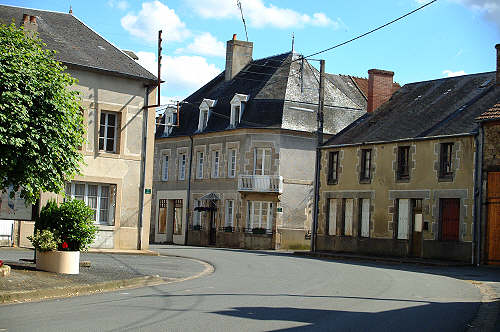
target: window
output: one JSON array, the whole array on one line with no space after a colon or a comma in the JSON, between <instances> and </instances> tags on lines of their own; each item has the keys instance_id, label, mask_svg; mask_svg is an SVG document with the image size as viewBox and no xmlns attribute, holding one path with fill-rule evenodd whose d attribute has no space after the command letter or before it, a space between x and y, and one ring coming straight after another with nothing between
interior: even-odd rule
<instances>
[{"instance_id":1,"label":"window","mask_svg":"<svg viewBox=\"0 0 500 332\"><path fill-rule=\"evenodd\" d=\"M231 126L235 127L239 124L241 117L241 106L239 105L237 106L232 106L231 113L231 119L230 117Z\"/></svg>"},{"instance_id":2,"label":"window","mask_svg":"<svg viewBox=\"0 0 500 332\"><path fill-rule=\"evenodd\" d=\"M234 214L234 200L227 200L226 203L225 223L226 228L227 227L229 226L231 227L233 226Z\"/></svg>"},{"instance_id":3,"label":"window","mask_svg":"<svg viewBox=\"0 0 500 332\"><path fill-rule=\"evenodd\" d=\"M203 99L203 100L200 105L199 110L199 114L198 131L203 131L207 126L210 115L210 109L216 105L216 101L215 100L207 99Z\"/></svg>"},{"instance_id":4,"label":"window","mask_svg":"<svg viewBox=\"0 0 500 332\"><path fill-rule=\"evenodd\" d=\"M208 121L208 110L202 110L200 114L201 127L200 131L204 130L206 128Z\"/></svg>"},{"instance_id":5,"label":"window","mask_svg":"<svg viewBox=\"0 0 500 332\"><path fill-rule=\"evenodd\" d=\"M201 224L201 213L203 212L195 210L194 213L193 222L193 226L200 226ZM199 200L195 200L194 203L194 208L201 207L201 201Z\"/></svg>"},{"instance_id":6,"label":"window","mask_svg":"<svg viewBox=\"0 0 500 332\"><path fill-rule=\"evenodd\" d=\"M333 152L329 152L328 165L328 184L336 184L338 181L338 159L339 153L340 152L337 151Z\"/></svg>"},{"instance_id":7,"label":"window","mask_svg":"<svg viewBox=\"0 0 500 332\"><path fill-rule=\"evenodd\" d=\"M263 228L267 230L267 231L271 231L273 214L273 202L249 201L248 202L247 227L248 231L251 231L255 228Z\"/></svg>"},{"instance_id":8,"label":"window","mask_svg":"<svg viewBox=\"0 0 500 332\"><path fill-rule=\"evenodd\" d=\"M370 180L371 178L371 154L372 150L370 149L363 149L362 152L361 165L361 169L360 180Z\"/></svg>"},{"instance_id":9,"label":"window","mask_svg":"<svg viewBox=\"0 0 500 332\"><path fill-rule=\"evenodd\" d=\"M442 143L441 145L440 158L440 178L452 178L453 174L452 167L452 161L453 143Z\"/></svg>"},{"instance_id":10,"label":"window","mask_svg":"<svg viewBox=\"0 0 500 332\"><path fill-rule=\"evenodd\" d=\"M204 157L204 153L202 152L198 152L197 155L197 169L196 176L197 174L197 179L203 179L203 171Z\"/></svg>"},{"instance_id":11,"label":"window","mask_svg":"<svg viewBox=\"0 0 500 332\"><path fill-rule=\"evenodd\" d=\"M220 152L218 151L212 151L212 178L218 178L219 176L220 155Z\"/></svg>"},{"instance_id":12,"label":"window","mask_svg":"<svg viewBox=\"0 0 500 332\"><path fill-rule=\"evenodd\" d=\"M244 107L249 98L249 96L248 95L240 94L235 94L231 100L230 102L231 106L230 123L230 127L237 127L241 120L242 115L244 111Z\"/></svg>"},{"instance_id":13,"label":"window","mask_svg":"<svg viewBox=\"0 0 500 332\"><path fill-rule=\"evenodd\" d=\"M402 147L398 147L398 155L397 178L400 179L409 179L409 165L410 147L408 146L400 146Z\"/></svg>"},{"instance_id":14,"label":"window","mask_svg":"<svg viewBox=\"0 0 500 332\"><path fill-rule=\"evenodd\" d=\"M370 235L370 199L360 199L360 214L361 226L360 233L361 237L369 237Z\"/></svg>"},{"instance_id":15,"label":"window","mask_svg":"<svg viewBox=\"0 0 500 332\"><path fill-rule=\"evenodd\" d=\"M179 163L179 180L184 180L185 178L186 160L186 154L184 153L180 154L179 155L178 161Z\"/></svg>"},{"instance_id":16,"label":"window","mask_svg":"<svg viewBox=\"0 0 500 332\"><path fill-rule=\"evenodd\" d=\"M167 217L168 205L168 200L166 199L160 199L159 202L159 206L158 227L158 233L161 234L165 234L166 232Z\"/></svg>"},{"instance_id":17,"label":"window","mask_svg":"<svg viewBox=\"0 0 500 332\"><path fill-rule=\"evenodd\" d=\"M445 199L440 199L440 227L441 225L440 239L443 241L459 241L459 233L460 211L460 199L456 198L447 198Z\"/></svg>"},{"instance_id":18,"label":"window","mask_svg":"<svg viewBox=\"0 0 500 332\"><path fill-rule=\"evenodd\" d=\"M353 234L353 220L354 204L354 200L352 199L344 199L344 235L347 236L352 236Z\"/></svg>"},{"instance_id":19,"label":"window","mask_svg":"<svg viewBox=\"0 0 500 332\"><path fill-rule=\"evenodd\" d=\"M181 235L182 233L182 220L183 200L181 199L175 199L174 202L174 225L173 234L177 235Z\"/></svg>"},{"instance_id":20,"label":"window","mask_svg":"<svg viewBox=\"0 0 500 332\"><path fill-rule=\"evenodd\" d=\"M99 150L110 152L116 152L116 145L117 123L117 113L101 112L100 117L99 140Z\"/></svg>"},{"instance_id":21,"label":"window","mask_svg":"<svg viewBox=\"0 0 500 332\"><path fill-rule=\"evenodd\" d=\"M163 158L162 177L162 181L168 181L168 173L169 161L169 157L168 155L164 155Z\"/></svg>"},{"instance_id":22,"label":"window","mask_svg":"<svg viewBox=\"0 0 500 332\"><path fill-rule=\"evenodd\" d=\"M87 183L77 182L66 183L66 196L72 199L77 199L83 201L94 211L93 216L94 223L105 225L114 225L114 219L116 196L116 185L108 184Z\"/></svg>"},{"instance_id":23,"label":"window","mask_svg":"<svg viewBox=\"0 0 500 332\"><path fill-rule=\"evenodd\" d=\"M271 167L271 149L269 148L256 148L255 150L254 171L254 175L270 175Z\"/></svg>"},{"instance_id":24,"label":"window","mask_svg":"<svg viewBox=\"0 0 500 332\"><path fill-rule=\"evenodd\" d=\"M234 178L236 175L236 159L237 153L236 149L231 149L229 150L228 167L228 175L230 178Z\"/></svg>"},{"instance_id":25,"label":"window","mask_svg":"<svg viewBox=\"0 0 500 332\"><path fill-rule=\"evenodd\" d=\"M336 231L337 211L337 199L329 199L329 215L328 234L331 235L336 235Z\"/></svg>"}]
</instances>

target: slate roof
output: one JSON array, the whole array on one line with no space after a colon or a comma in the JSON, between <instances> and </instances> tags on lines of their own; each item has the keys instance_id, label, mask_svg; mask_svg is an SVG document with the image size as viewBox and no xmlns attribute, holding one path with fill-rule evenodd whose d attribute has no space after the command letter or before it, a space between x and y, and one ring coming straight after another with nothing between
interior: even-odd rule
<instances>
[{"instance_id":1,"label":"slate roof","mask_svg":"<svg viewBox=\"0 0 500 332\"><path fill-rule=\"evenodd\" d=\"M499 120L500 120L500 99L493 107L483 113L477 118L476 119L480 121Z\"/></svg>"},{"instance_id":2,"label":"slate roof","mask_svg":"<svg viewBox=\"0 0 500 332\"><path fill-rule=\"evenodd\" d=\"M93 70L102 71L121 76L141 79L153 83L157 82L156 77L116 47L88 27L81 21L71 14L9 6L0 5L0 23L7 24L14 22L18 26L22 25L23 13L37 17L38 31L39 36L49 49L57 51L55 58L68 66L77 66Z\"/></svg>"},{"instance_id":3,"label":"slate roof","mask_svg":"<svg viewBox=\"0 0 500 332\"><path fill-rule=\"evenodd\" d=\"M495 87L495 72L475 74L406 84L393 95L390 100L382 105L373 113L368 113L327 141L323 146L332 146L350 144L387 142L398 140L462 134L473 134L477 132L478 125L475 119L500 100L500 87Z\"/></svg>"},{"instance_id":4,"label":"slate roof","mask_svg":"<svg viewBox=\"0 0 500 332\"><path fill-rule=\"evenodd\" d=\"M300 55L290 52L252 61L239 72L233 79L226 81L224 71L184 100L180 108L180 126L173 128L169 136L183 136L197 133L198 127L199 107L203 99L212 99L217 101L211 112L207 125L203 132L213 132L227 130L230 124L231 99L237 94L242 94L250 96L244 107L241 120L237 128L278 128L307 131L316 126L316 116L314 112L317 108L318 96L318 85L317 78L319 74L315 68L296 60ZM354 84L346 84L347 76L329 75L325 84L325 105L329 105L328 112L336 112L333 121L343 124L340 129L328 124L325 117L325 131L331 130L336 132L352 121L366 112L366 100ZM298 111L293 111L294 104L311 110L310 112ZM163 130L159 129L156 137L163 137ZM302 113L302 117L298 116L292 112Z\"/></svg>"}]
</instances>

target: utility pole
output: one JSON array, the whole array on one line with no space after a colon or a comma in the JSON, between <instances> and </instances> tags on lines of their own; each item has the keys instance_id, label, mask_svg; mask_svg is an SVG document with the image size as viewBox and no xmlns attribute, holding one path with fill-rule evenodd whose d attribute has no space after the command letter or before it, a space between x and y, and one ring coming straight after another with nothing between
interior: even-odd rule
<instances>
[{"instance_id":1,"label":"utility pole","mask_svg":"<svg viewBox=\"0 0 500 332\"><path fill-rule=\"evenodd\" d=\"M158 33L158 73L157 77L158 81L157 90L158 88L157 103L156 103L159 107L161 104L160 99L161 93L160 95L161 79L161 73L162 47L162 30L159 30Z\"/></svg>"},{"instance_id":2,"label":"utility pole","mask_svg":"<svg viewBox=\"0 0 500 332\"><path fill-rule=\"evenodd\" d=\"M316 161L315 168L314 195L314 204L313 219L311 239L311 251L314 252L316 251L317 234L318 223L319 205L320 196L319 198L320 179L321 159L321 150L320 148L323 142L323 127L324 95L324 88L325 60L320 60L320 70L319 93L319 97L317 117L317 127L318 125L317 134Z\"/></svg>"}]
</instances>

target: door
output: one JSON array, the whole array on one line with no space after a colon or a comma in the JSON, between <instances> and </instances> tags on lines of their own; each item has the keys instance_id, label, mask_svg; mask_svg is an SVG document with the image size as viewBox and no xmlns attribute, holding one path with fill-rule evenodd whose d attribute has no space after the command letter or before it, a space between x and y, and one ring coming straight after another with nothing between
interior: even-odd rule
<instances>
[{"instance_id":1,"label":"door","mask_svg":"<svg viewBox=\"0 0 500 332\"><path fill-rule=\"evenodd\" d=\"M413 257L422 257L422 244L423 238L422 234L423 222L422 199L412 199L412 231L411 246L410 255Z\"/></svg>"},{"instance_id":2,"label":"door","mask_svg":"<svg viewBox=\"0 0 500 332\"><path fill-rule=\"evenodd\" d=\"M487 257L489 264L500 264L500 172L488 172L487 195L487 236L487 246L488 250Z\"/></svg>"},{"instance_id":3,"label":"door","mask_svg":"<svg viewBox=\"0 0 500 332\"><path fill-rule=\"evenodd\" d=\"M211 201L210 204L210 233L209 244L211 245L215 245L216 243L216 225L215 214L216 210L215 206L215 202Z\"/></svg>"},{"instance_id":4,"label":"door","mask_svg":"<svg viewBox=\"0 0 500 332\"><path fill-rule=\"evenodd\" d=\"M441 213L441 241L459 241L459 233L460 199L454 198L447 198L445 199L440 199Z\"/></svg>"}]
</instances>

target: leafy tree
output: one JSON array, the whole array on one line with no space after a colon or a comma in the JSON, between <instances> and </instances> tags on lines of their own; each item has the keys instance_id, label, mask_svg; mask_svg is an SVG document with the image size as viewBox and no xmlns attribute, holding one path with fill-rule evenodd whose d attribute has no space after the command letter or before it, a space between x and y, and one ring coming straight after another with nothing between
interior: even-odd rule
<instances>
[{"instance_id":1,"label":"leafy tree","mask_svg":"<svg viewBox=\"0 0 500 332\"><path fill-rule=\"evenodd\" d=\"M77 92L67 89L77 81L63 71L67 68L54 59L55 51L48 50L36 34L30 34L12 24L8 26L0 24L0 188L13 187L14 191L20 190L21 197L32 203L39 197L41 191L59 193L63 191L64 182L78 173L80 163L84 160L78 150L84 141L83 117Z\"/></svg>"}]
</instances>

